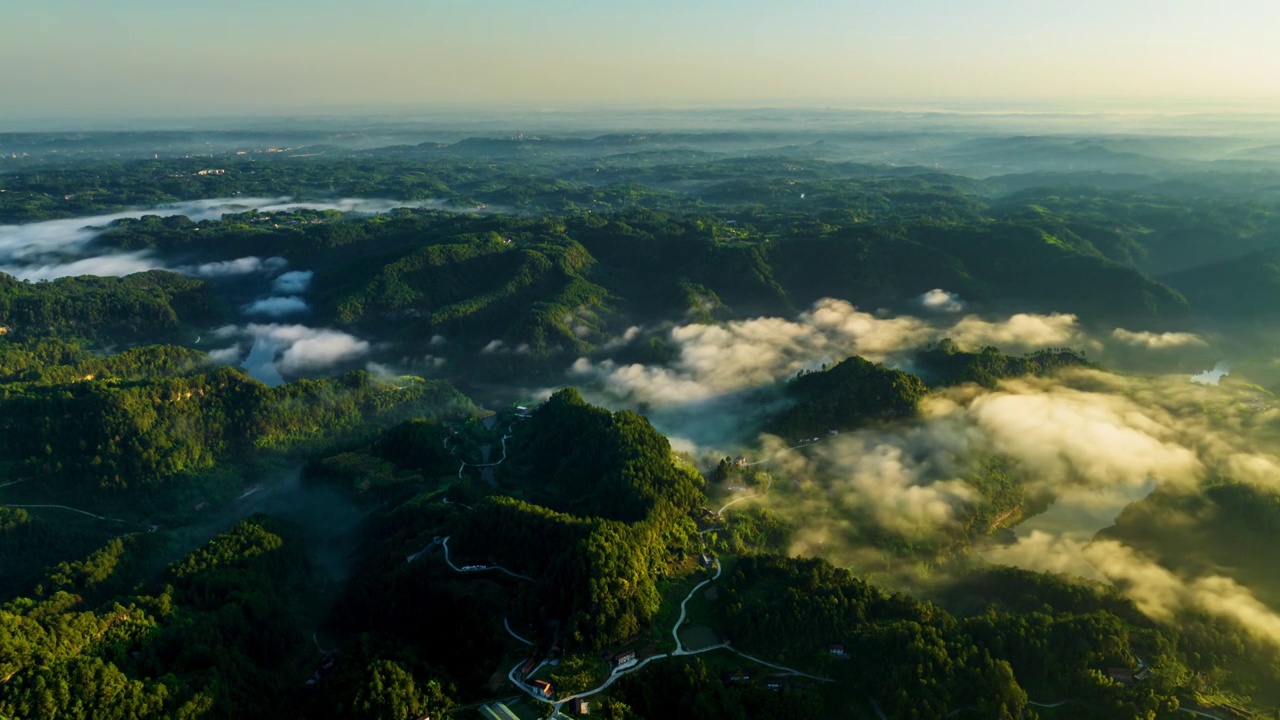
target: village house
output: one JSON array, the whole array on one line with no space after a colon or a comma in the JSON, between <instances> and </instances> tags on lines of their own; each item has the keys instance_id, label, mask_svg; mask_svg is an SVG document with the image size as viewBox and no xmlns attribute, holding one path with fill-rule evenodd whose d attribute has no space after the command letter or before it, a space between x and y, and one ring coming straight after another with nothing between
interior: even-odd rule
<instances>
[{"instance_id":1,"label":"village house","mask_svg":"<svg viewBox=\"0 0 1280 720\"><path fill-rule=\"evenodd\" d=\"M551 684L544 680L533 680L531 685L538 693L547 698L553 697L553 688Z\"/></svg>"},{"instance_id":2,"label":"village house","mask_svg":"<svg viewBox=\"0 0 1280 720\"><path fill-rule=\"evenodd\" d=\"M590 715L590 702L584 698L575 698L570 704L570 711L577 715Z\"/></svg>"},{"instance_id":3,"label":"village house","mask_svg":"<svg viewBox=\"0 0 1280 720\"><path fill-rule=\"evenodd\" d=\"M615 668L619 668L627 666L636 662L637 658L635 650L627 650L615 656L613 663Z\"/></svg>"}]
</instances>

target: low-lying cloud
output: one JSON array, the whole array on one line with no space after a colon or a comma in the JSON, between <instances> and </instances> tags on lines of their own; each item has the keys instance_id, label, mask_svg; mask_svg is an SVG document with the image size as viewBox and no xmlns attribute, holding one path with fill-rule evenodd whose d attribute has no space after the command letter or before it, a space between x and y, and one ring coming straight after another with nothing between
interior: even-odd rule
<instances>
[{"instance_id":1,"label":"low-lying cloud","mask_svg":"<svg viewBox=\"0 0 1280 720\"><path fill-rule=\"evenodd\" d=\"M948 336L964 347L994 345L1009 351L1087 343L1074 315L1016 315L1004 320L988 320L971 315L950 324L937 325L916 317L867 313L842 300L823 299L794 320L775 317L763 317L720 324L688 324L669 329L668 339L680 352L675 361L665 366L618 363L581 358L569 369L574 379L597 379L609 393L621 398L658 405L685 403L770 384L825 363L835 363L856 354L874 361L888 361L933 340Z\"/></svg>"},{"instance_id":2,"label":"low-lying cloud","mask_svg":"<svg viewBox=\"0 0 1280 720\"><path fill-rule=\"evenodd\" d=\"M966 306L958 295L941 289L932 289L918 298L918 302L924 309L937 312L955 313L962 312Z\"/></svg>"},{"instance_id":3,"label":"low-lying cloud","mask_svg":"<svg viewBox=\"0 0 1280 720\"><path fill-rule=\"evenodd\" d=\"M243 308L244 314L252 316L284 317L306 313L310 310L309 305L303 299L296 296L286 296L284 297L270 297L257 300L249 304Z\"/></svg>"},{"instance_id":4,"label":"low-lying cloud","mask_svg":"<svg viewBox=\"0 0 1280 720\"><path fill-rule=\"evenodd\" d=\"M0 265L0 272L4 272L20 279L34 282L52 280L65 277L76 277L89 275L117 277L162 268L160 263L140 252L114 254L85 258L68 262L25 265Z\"/></svg>"},{"instance_id":5,"label":"low-lying cloud","mask_svg":"<svg viewBox=\"0 0 1280 720\"><path fill-rule=\"evenodd\" d=\"M254 256L250 256L230 260L206 263L187 268L181 268L180 271L188 275L201 278L216 278L237 276L261 272L271 274L281 271L288 265L288 261L281 257L271 257L264 259Z\"/></svg>"},{"instance_id":6,"label":"low-lying cloud","mask_svg":"<svg viewBox=\"0 0 1280 720\"><path fill-rule=\"evenodd\" d=\"M382 214L400 207L422 207L429 203L357 198L315 202L299 202L287 197L271 198L219 198L182 202L135 210L77 218L42 221L18 225L0 225L0 270L23 279L44 280L88 274L117 276L164 267L163 263L142 252L94 254L92 245L115 221L152 215L163 217L185 216L196 222L256 209L262 212L286 212L298 210L335 210L346 213ZM283 264L272 269L270 264L283 261L279 259L241 258L175 270L199 277L219 277L250 272L283 270Z\"/></svg>"},{"instance_id":7,"label":"low-lying cloud","mask_svg":"<svg viewBox=\"0 0 1280 720\"><path fill-rule=\"evenodd\" d=\"M274 280L272 287L275 292L290 295L297 295L308 290L314 275L314 271L306 270L284 272Z\"/></svg>"},{"instance_id":8,"label":"low-lying cloud","mask_svg":"<svg viewBox=\"0 0 1280 720\"><path fill-rule=\"evenodd\" d=\"M341 365L351 364L367 356L371 348L370 343L344 332L325 328L316 328L295 324L262 324L252 323L246 326L225 326L214 331L213 336L223 339L248 339L253 341L254 352L267 357L273 369L283 374L298 374L323 371ZM209 357L231 358L239 356L241 346L238 342L234 347L210 352Z\"/></svg>"},{"instance_id":9,"label":"low-lying cloud","mask_svg":"<svg viewBox=\"0 0 1280 720\"><path fill-rule=\"evenodd\" d=\"M1131 547L1115 540L1091 541L1039 532L1034 532L1014 545L991 553L991 560L1039 571L1074 575L1111 582L1134 602L1140 610L1154 619L1174 624L1184 612L1205 613L1217 619L1233 623L1260 639L1280 648L1280 616L1258 599L1251 590L1231 578L1216 573L1194 578L1179 575Z\"/></svg>"},{"instance_id":10,"label":"low-lying cloud","mask_svg":"<svg viewBox=\"0 0 1280 720\"><path fill-rule=\"evenodd\" d=\"M1184 332L1171 332L1157 333L1146 331L1134 332L1121 328L1117 328L1112 331L1111 336L1123 344L1150 349L1161 349L1182 348L1199 346L1205 348L1209 344L1200 336L1194 333Z\"/></svg>"}]
</instances>

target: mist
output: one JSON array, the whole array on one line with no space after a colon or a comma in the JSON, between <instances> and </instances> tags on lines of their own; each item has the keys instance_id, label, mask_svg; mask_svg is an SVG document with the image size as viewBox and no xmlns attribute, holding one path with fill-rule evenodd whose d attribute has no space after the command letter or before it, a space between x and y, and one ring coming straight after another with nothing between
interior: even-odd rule
<instances>
[{"instance_id":1,"label":"mist","mask_svg":"<svg viewBox=\"0 0 1280 720\"><path fill-rule=\"evenodd\" d=\"M218 198L176 203L129 211L70 219L51 220L17 225L0 225L0 270L21 279L36 281L84 275L121 276L156 269L168 269L196 278L222 278L257 273L274 276L287 266L287 260L278 257L260 258L252 256L193 265L172 265L146 251L101 253L95 246L95 241L108 231L111 224L121 219L135 219L147 216L171 217L184 216L196 222L220 218L224 215L257 210L264 212L287 212L299 210L336 210L344 213L379 214L401 207L420 207L428 203L358 198L346 198L329 201L295 201L290 198ZM286 288L297 287L305 289L311 279L304 270L283 280Z\"/></svg>"}]
</instances>

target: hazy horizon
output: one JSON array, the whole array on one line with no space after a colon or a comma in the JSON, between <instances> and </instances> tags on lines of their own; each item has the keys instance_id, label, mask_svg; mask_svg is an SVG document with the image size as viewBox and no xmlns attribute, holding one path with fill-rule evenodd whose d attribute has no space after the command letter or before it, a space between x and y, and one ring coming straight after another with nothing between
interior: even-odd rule
<instances>
[{"instance_id":1,"label":"hazy horizon","mask_svg":"<svg viewBox=\"0 0 1280 720\"><path fill-rule=\"evenodd\" d=\"M1280 6L1254 1L1163 3L1052 0L1019 7L989 1L949 3L933 0L899 4L701 0L682 4L661 0L645 7L560 0L523 4L502 0L474 3L375 0L347 13L319 12L294 0L271 0L251 12L228 12L203 1L175 4L141 0L89 7L70 0L51 0L11 9L15 32L0 50L0 61L23 70L0 77L0 93L8 99L0 121L93 120L468 111L660 108L1006 108L1014 107L1171 112L1280 109L1280 53L1275 53L1270 29L1280 25Z\"/></svg>"}]
</instances>

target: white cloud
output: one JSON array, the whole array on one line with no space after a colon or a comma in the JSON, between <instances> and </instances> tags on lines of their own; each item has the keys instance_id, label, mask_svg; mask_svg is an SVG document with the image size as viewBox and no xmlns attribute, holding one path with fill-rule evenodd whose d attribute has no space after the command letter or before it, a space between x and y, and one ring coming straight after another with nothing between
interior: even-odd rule
<instances>
[{"instance_id":1,"label":"white cloud","mask_svg":"<svg viewBox=\"0 0 1280 720\"><path fill-rule=\"evenodd\" d=\"M1187 332L1174 332L1156 333L1145 331L1132 332L1122 328L1115 328L1111 334L1113 338L1124 344L1152 349L1182 348L1192 346L1207 346L1208 344L1203 338L1196 334Z\"/></svg>"},{"instance_id":2,"label":"white cloud","mask_svg":"<svg viewBox=\"0 0 1280 720\"><path fill-rule=\"evenodd\" d=\"M992 344L1013 350L1084 343L1085 338L1072 315L1015 315L1004 321L990 321L974 316L965 317L950 326L937 326L916 317L879 315L861 311L843 300L823 299L794 320L766 317L715 324L688 324L669 329L668 339L679 351L679 357L667 366L619 365L606 361L594 364L584 359L574 364L571 372L580 377L597 377L614 396L657 404L673 404L697 401L743 389L768 385L824 363L835 363L855 354L874 361L887 361L931 340L949 336L965 348Z\"/></svg>"},{"instance_id":3,"label":"white cloud","mask_svg":"<svg viewBox=\"0 0 1280 720\"><path fill-rule=\"evenodd\" d=\"M162 267L145 252L110 254L98 257L81 257L72 262L64 262L65 256L92 255L90 245L105 232L108 225L122 219L135 219L150 215L164 217L185 216L194 221L216 219L225 214L240 213L255 209L265 212L282 212L301 209L367 213L383 213L398 207L421 207L429 203L408 203L388 200L349 198L326 202L294 202L289 197L267 198L245 198L206 199L87 217L44 221L15 225L0 225L0 270L18 277L35 280L89 274L117 276ZM242 271L251 258L242 258L221 263L209 263L188 270L198 276L214 276ZM260 270L267 271L283 269L282 259L263 260Z\"/></svg>"},{"instance_id":4,"label":"white cloud","mask_svg":"<svg viewBox=\"0 0 1280 720\"><path fill-rule=\"evenodd\" d=\"M1007 352L1020 349L1069 346L1084 343L1085 336L1078 326L1076 316L1069 314L1040 315L1021 313L1002 321L990 321L974 316L965 317L956 323L948 332L949 336L963 347L995 346Z\"/></svg>"},{"instance_id":5,"label":"white cloud","mask_svg":"<svg viewBox=\"0 0 1280 720\"><path fill-rule=\"evenodd\" d=\"M264 315L272 317L281 317L309 312L309 305L301 298L294 296L286 297L271 297L255 301L246 306L242 311L247 315Z\"/></svg>"},{"instance_id":6,"label":"white cloud","mask_svg":"<svg viewBox=\"0 0 1280 720\"><path fill-rule=\"evenodd\" d=\"M162 267L143 252L113 254L85 258L65 263L0 267L0 272L5 272L23 280L36 281L88 275L119 277Z\"/></svg>"},{"instance_id":7,"label":"white cloud","mask_svg":"<svg viewBox=\"0 0 1280 720\"><path fill-rule=\"evenodd\" d=\"M919 304L927 310L950 313L957 313L963 311L965 305L956 294L939 289L933 289L923 294L918 300Z\"/></svg>"},{"instance_id":8,"label":"white cloud","mask_svg":"<svg viewBox=\"0 0 1280 720\"><path fill-rule=\"evenodd\" d=\"M344 332L322 328L313 328L302 325L266 324L250 324L245 327L226 326L213 331L215 337L223 338L239 336L253 338L256 350L262 347L264 356L274 359L274 367L281 372L293 374L323 370L336 365L350 363L367 355L371 347L369 343Z\"/></svg>"},{"instance_id":9,"label":"white cloud","mask_svg":"<svg viewBox=\"0 0 1280 720\"><path fill-rule=\"evenodd\" d=\"M273 284L273 290L278 293L296 295L308 290L314 275L313 271L307 270L286 272L276 278Z\"/></svg>"},{"instance_id":10,"label":"white cloud","mask_svg":"<svg viewBox=\"0 0 1280 720\"><path fill-rule=\"evenodd\" d=\"M206 355L210 362L216 364L232 364L240 362L243 351L241 345L237 343L231 347L209 351Z\"/></svg>"},{"instance_id":11,"label":"white cloud","mask_svg":"<svg viewBox=\"0 0 1280 720\"><path fill-rule=\"evenodd\" d=\"M197 266L181 269L180 271L191 276L205 278L215 278L242 275L260 272L267 273L277 272L287 266L288 261L280 257L271 257L264 259L254 256L249 256L231 260L206 263Z\"/></svg>"}]
</instances>

